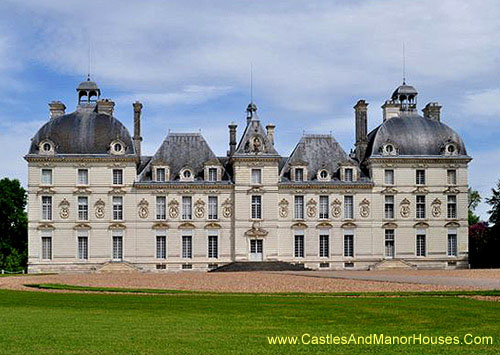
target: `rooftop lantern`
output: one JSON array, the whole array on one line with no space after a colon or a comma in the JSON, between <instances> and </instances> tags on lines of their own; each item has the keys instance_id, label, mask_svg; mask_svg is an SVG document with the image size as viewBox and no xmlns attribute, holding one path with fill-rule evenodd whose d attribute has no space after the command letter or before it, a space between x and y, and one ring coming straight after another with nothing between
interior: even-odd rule
<instances>
[{"instance_id":1,"label":"rooftop lantern","mask_svg":"<svg viewBox=\"0 0 500 355\"><path fill-rule=\"evenodd\" d=\"M81 82L76 89L78 94L78 106L95 106L95 105L100 97L101 92L96 82L92 81L89 76L86 81Z\"/></svg>"},{"instance_id":2,"label":"rooftop lantern","mask_svg":"<svg viewBox=\"0 0 500 355\"><path fill-rule=\"evenodd\" d=\"M400 104L401 111L412 111L416 110L416 97L418 93L414 87L406 84L403 79L403 84L398 87L393 93L391 99L396 103Z\"/></svg>"}]
</instances>

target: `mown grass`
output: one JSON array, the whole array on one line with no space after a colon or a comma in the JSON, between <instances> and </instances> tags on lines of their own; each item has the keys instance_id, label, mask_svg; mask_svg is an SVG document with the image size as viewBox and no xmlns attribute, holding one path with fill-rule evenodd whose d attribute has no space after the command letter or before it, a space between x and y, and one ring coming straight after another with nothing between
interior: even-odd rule
<instances>
[{"instance_id":1,"label":"mown grass","mask_svg":"<svg viewBox=\"0 0 500 355\"><path fill-rule=\"evenodd\" d=\"M132 294L65 293L31 292L0 290L0 354L106 354L111 353L134 354L216 354L243 353L254 354L277 353L287 354L300 353L426 353L430 354L451 353L500 353L500 303L444 295L443 297L377 297L361 298L339 297L290 297L286 295L249 295L245 297L229 294L171 294L167 297ZM463 336L468 333L483 336L493 336L493 345L273 345L269 345L267 336L301 336L304 332L313 335L368 335L372 333L381 333L393 336L417 334L432 336Z\"/></svg>"}]
</instances>

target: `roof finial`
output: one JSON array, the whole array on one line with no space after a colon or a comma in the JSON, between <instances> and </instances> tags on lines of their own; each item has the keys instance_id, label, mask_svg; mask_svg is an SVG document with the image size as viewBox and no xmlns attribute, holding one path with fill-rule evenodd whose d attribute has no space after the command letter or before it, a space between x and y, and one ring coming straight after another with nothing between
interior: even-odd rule
<instances>
[{"instance_id":1,"label":"roof finial","mask_svg":"<svg viewBox=\"0 0 500 355\"><path fill-rule=\"evenodd\" d=\"M88 66L87 81L90 81L91 73L91 44L90 37L89 35L88 46Z\"/></svg>"},{"instance_id":2,"label":"roof finial","mask_svg":"<svg viewBox=\"0 0 500 355\"><path fill-rule=\"evenodd\" d=\"M251 61L250 65L251 63L250 78L250 89L251 103L253 103L253 64Z\"/></svg>"},{"instance_id":3,"label":"roof finial","mask_svg":"<svg viewBox=\"0 0 500 355\"><path fill-rule=\"evenodd\" d=\"M403 85L407 84L405 82L406 77L405 64L405 44L403 40Z\"/></svg>"}]
</instances>

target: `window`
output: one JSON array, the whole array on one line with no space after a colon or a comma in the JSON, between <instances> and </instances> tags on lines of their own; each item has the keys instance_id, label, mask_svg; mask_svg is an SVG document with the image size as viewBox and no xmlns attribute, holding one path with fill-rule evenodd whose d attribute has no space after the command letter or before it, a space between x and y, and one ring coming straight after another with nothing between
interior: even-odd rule
<instances>
[{"instance_id":1,"label":"window","mask_svg":"<svg viewBox=\"0 0 500 355\"><path fill-rule=\"evenodd\" d=\"M354 255L354 235L352 234L345 234L344 237L344 257L353 257Z\"/></svg>"},{"instance_id":2,"label":"window","mask_svg":"<svg viewBox=\"0 0 500 355\"><path fill-rule=\"evenodd\" d=\"M351 168L345 168L344 173L344 180L347 182L352 182L353 180L353 169Z\"/></svg>"},{"instance_id":3,"label":"window","mask_svg":"<svg viewBox=\"0 0 500 355\"><path fill-rule=\"evenodd\" d=\"M213 182L216 181L217 181L217 168L209 168L208 171L208 180Z\"/></svg>"},{"instance_id":4,"label":"window","mask_svg":"<svg viewBox=\"0 0 500 355\"><path fill-rule=\"evenodd\" d=\"M344 218L349 219L353 219L354 215L354 203L353 196L344 196Z\"/></svg>"},{"instance_id":5,"label":"window","mask_svg":"<svg viewBox=\"0 0 500 355\"><path fill-rule=\"evenodd\" d=\"M329 217L329 196L320 196L319 211L319 218L322 219L328 219Z\"/></svg>"},{"instance_id":6,"label":"window","mask_svg":"<svg viewBox=\"0 0 500 355\"><path fill-rule=\"evenodd\" d=\"M294 207L295 217L297 219L304 219L304 196L295 196L295 204L294 202L295 209Z\"/></svg>"},{"instance_id":7,"label":"window","mask_svg":"<svg viewBox=\"0 0 500 355\"><path fill-rule=\"evenodd\" d=\"M329 236L328 231L322 231L320 232L319 241L319 256L322 257L328 257L329 255Z\"/></svg>"},{"instance_id":8,"label":"window","mask_svg":"<svg viewBox=\"0 0 500 355\"><path fill-rule=\"evenodd\" d=\"M166 178L166 172L165 168L156 168L156 181L159 182L165 182Z\"/></svg>"},{"instance_id":9,"label":"window","mask_svg":"<svg viewBox=\"0 0 500 355\"><path fill-rule=\"evenodd\" d=\"M304 181L304 169L302 168L295 168L294 173L294 180L297 181Z\"/></svg>"},{"instance_id":10,"label":"window","mask_svg":"<svg viewBox=\"0 0 500 355\"><path fill-rule=\"evenodd\" d=\"M185 179L190 179L192 175L192 172L188 169L187 169L183 171L183 174L182 174Z\"/></svg>"},{"instance_id":11,"label":"window","mask_svg":"<svg viewBox=\"0 0 500 355\"><path fill-rule=\"evenodd\" d=\"M77 239L78 246L77 244L78 249L77 256L79 260L87 260L88 258L88 232L86 231L78 231L78 241Z\"/></svg>"},{"instance_id":12,"label":"window","mask_svg":"<svg viewBox=\"0 0 500 355\"><path fill-rule=\"evenodd\" d=\"M42 196L42 220L46 220L48 221L52 220L52 197L50 196Z\"/></svg>"},{"instance_id":13,"label":"window","mask_svg":"<svg viewBox=\"0 0 500 355\"><path fill-rule=\"evenodd\" d=\"M416 239L416 256L425 256L426 254L426 238L425 234L417 234Z\"/></svg>"},{"instance_id":14,"label":"window","mask_svg":"<svg viewBox=\"0 0 500 355\"><path fill-rule=\"evenodd\" d=\"M41 174L41 181L42 185L52 185L52 169L42 169Z\"/></svg>"},{"instance_id":15,"label":"window","mask_svg":"<svg viewBox=\"0 0 500 355\"><path fill-rule=\"evenodd\" d=\"M297 258L303 258L304 256L304 235L302 234L298 234L300 235L295 235L294 246L294 257Z\"/></svg>"},{"instance_id":16,"label":"window","mask_svg":"<svg viewBox=\"0 0 500 355\"><path fill-rule=\"evenodd\" d=\"M113 169L113 185L122 185L123 183L123 170L121 169Z\"/></svg>"},{"instance_id":17,"label":"window","mask_svg":"<svg viewBox=\"0 0 500 355\"><path fill-rule=\"evenodd\" d=\"M384 172L384 183L388 185L394 185L394 170L392 169L386 169Z\"/></svg>"},{"instance_id":18,"label":"window","mask_svg":"<svg viewBox=\"0 0 500 355\"><path fill-rule=\"evenodd\" d=\"M182 258L192 258L192 236L182 236Z\"/></svg>"},{"instance_id":19,"label":"window","mask_svg":"<svg viewBox=\"0 0 500 355\"><path fill-rule=\"evenodd\" d=\"M112 200L113 204L113 220L118 221L123 220L123 197L119 196L114 196Z\"/></svg>"},{"instance_id":20,"label":"window","mask_svg":"<svg viewBox=\"0 0 500 355\"><path fill-rule=\"evenodd\" d=\"M208 238L208 257L211 258L218 258L218 236L216 235L209 235Z\"/></svg>"},{"instance_id":21,"label":"window","mask_svg":"<svg viewBox=\"0 0 500 355\"><path fill-rule=\"evenodd\" d=\"M216 196L209 196L208 199L208 219L213 220L219 219L218 218L218 197Z\"/></svg>"},{"instance_id":22,"label":"window","mask_svg":"<svg viewBox=\"0 0 500 355\"><path fill-rule=\"evenodd\" d=\"M251 204L252 218L255 219L261 219L262 217L262 209L261 196L257 195L253 195L252 197Z\"/></svg>"},{"instance_id":23,"label":"window","mask_svg":"<svg viewBox=\"0 0 500 355\"><path fill-rule=\"evenodd\" d=\"M123 236L121 231L113 231L113 242L112 259L115 260L119 261L123 259Z\"/></svg>"},{"instance_id":24,"label":"window","mask_svg":"<svg viewBox=\"0 0 500 355\"><path fill-rule=\"evenodd\" d=\"M425 218L426 216L425 196L423 195L420 195L416 196L416 218L421 219Z\"/></svg>"},{"instance_id":25,"label":"window","mask_svg":"<svg viewBox=\"0 0 500 355\"><path fill-rule=\"evenodd\" d=\"M156 236L156 258L159 259L166 259L166 235L162 234L165 232L162 232L162 233Z\"/></svg>"},{"instance_id":26,"label":"window","mask_svg":"<svg viewBox=\"0 0 500 355\"><path fill-rule=\"evenodd\" d=\"M261 169L252 169L251 174L251 180L253 184L261 184L262 180L262 173Z\"/></svg>"},{"instance_id":27,"label":"window","mask_svg":"<svg viewBox=\"0 0 500 355\"><path fill-rule=\"evenodd\" d=\"M182 199L182 219L185 220L191 220L192 218L192 197L190 196L183 196Z\"/></svg>"},{"instance_id":28,"label":"window","mask_svg":"<svg viewBox=\"0 0 500 355\"><path fill-rule=\"evenodd\" d=\"M447 181L448 185L456 185L457 183L457 171L455 170L447 170Z\"/></svg>"},{"instance_id":29,"label":"window","mask_svg":"<svg viewBox=\"0 0 500 355\"><path fill-rule=\"evenodd\" d=\"M89 216L88 213L88 197L85 197L81 196L79 197L78 198L78 220L83 221L87 221Z\"/></svg>"},{"instance_id":30,"label":"window","mask_svg":"<svg viewBox=\"0 0 500 355\"><path fill-rule=\"evenodd\" d=\"M50 231L43 231L42 234L42 259L47 260L53 259L52 258L52 235Z\"/></svg>"},{"instance_id":31,"label":"window","mask_svg":"<svg viewBox=\"0 0 500 355\"><path fill-rule=\"evenodd\" d=\"M88 169L78 169L77 178L77 184L80 185L87 185L89 184L88 177Z\"/></svg>"},{"instance_id":32,"label":"window","mask_svg":"<svg viewBox=\"0 0 500 355\"><path fill-rule=\"evenodd\" d=\"M425 185L425 170L418 169L420 170L416 170L416 184L419 185Z\"/></svg>"},{"instance_id":33,"label":"window","mask_svg":"<svg viewBox=\"0 0 500 355\"><path fill-rule=\"evenodd\" d=\"M395 234L393 229L386 229L385 232L385 256L389 258L395 257L394 256L394 252Z\"/></svg>"},{"instance_id":34,"label":"window","mask_svg":"<svg viewBox=\"0 0 500 355\"><path fill-rule=\"evenodd\" d=\"M457 218L457 196L455 195L449 195L447 199L447 218L453 219Z\"/></svg>"},{"instance_id":35,"label":"window","mask_svg":"<svg viewBox=\"0 0 500 355\"><path fill-rule=\"evenodd\" d=\"M448 256L456 256L458 255L457 248L457 238L456 231L449 231L448 234Z\"/></svg>"},{"instance_id":36,"label":"window","mask_svg":"<svg viewBox=\"0 0 500 355\"><path fill-rule=\"evenodd\" d=\"M390 195L386 195L385 198L385 208L384 206L385 218L388 219L393 219L394 217L394 196Z\"/></svg>"},{"instance_id":37,"label":"window","mask_svg":"<svg viewBox=\"0 0 500 355\"><path fill-rule=\"evenodd\" d=\"M156 219L159 220L165 220L166 218L166 197L164 196L157 196L156 199Z\"/></svg>"},{"instance_id":38,"label":"window","mask_svg":"<svg viewBox=\"0 0 500 355\"><path fill-rule=\"evenodd\" d=\"M319 179L322 180L327 180L329 177L329 172L326 170L321 170L319 173Z\"/></svg>"}]
</instances>

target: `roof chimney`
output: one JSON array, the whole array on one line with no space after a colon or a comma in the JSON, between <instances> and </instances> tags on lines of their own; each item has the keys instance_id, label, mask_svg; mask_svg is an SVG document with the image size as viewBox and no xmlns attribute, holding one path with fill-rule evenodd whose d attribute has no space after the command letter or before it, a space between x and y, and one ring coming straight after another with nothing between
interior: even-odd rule
<instances>
[{"instance_id":1,"label":"roof chimney","mask_svg":"<svg viewBox=\"0 0 500 355\"><path fill-rule=\"evenodd\" d=\"M112 101L108 99L99 99L97 102L97 112L100 113L106 114L111 116L113 115L115 103Z\"/></svg>"},{"instance_id":2,"label":"roof chimney","mask_svg":"<svg viewBox=\"0 0 500 355\"><path fill-rule=\"evenodd\" d=\"M53 101L49 103L49 107L50 117L51 120L64 115L65 113L66 106L60 101Z\"/></svg>"},{"instance_id":3,"label":"roof chimney","mask_svg":"<svg viewBox=\"0 0 500 355\"><path fill-rule=\"evenodd\" d=\"M229 151L227 152L228 156L232 156L234 153L236 149L236 133L237 125L232 122L232 123L228 125L229 131Z\"/></svg>"},{"instance_id":4,"label":"roof chimney","mask_svg":"<svg viewBox=\"0 0 500 355\"><path fill-rule=\"evenodd\" d=\"M440 111L442 107L438 102L431 102L426 105L422 111L423 111L424 117L430 119L438 121L440 121Z\"/></svg>"},{"instance_id":5,"label":"roof chimney","mask_svg":"<svg viewBox=\"0 0 500 355\"><path fill-rule=\"evenodd\" d=\"M141 145L142 139L140 131L141 131L141 113L143 106L139 101L137 101L133 103L134 113L134 134L133 138L136 154L139 157L141 157Z\"/></svg>"},{"instance_id":6,"label":"roof chimney","mask_svg":"<svg viewBox=\"0 0 500 355\"><path fill-rule=\"evenodd\" d=\"M355 111L355 120L356 140L355 144L356 150L356 157L360 163L364 160L365 155L368 141L367 140L367 109L368 103L365 102L365 100L359 100L354 107Z\"/></svg>"},{"instance_id":7,"label":"roof chimney","mask_svg":"<svg viewBox=\"0 0 500 355\"><path fill-rule=\"evenodd\" d=\"M394 117L398 117L400 112L401 107L399 103L393 100L388 100L382 105L383 113L383 120L384 122L389 119Z\"/></svg>"},{"instance_id":8,"label":"roof chimney","mask_svg":"<svg viewBox=\"0 0 500 355\"><path fill-rule=\"evenodd\" d=\"M274 141L275 125L273 124L269 124L266 126L267 136L272 145L274 146Z\"/></svg>"}]
</instances>

